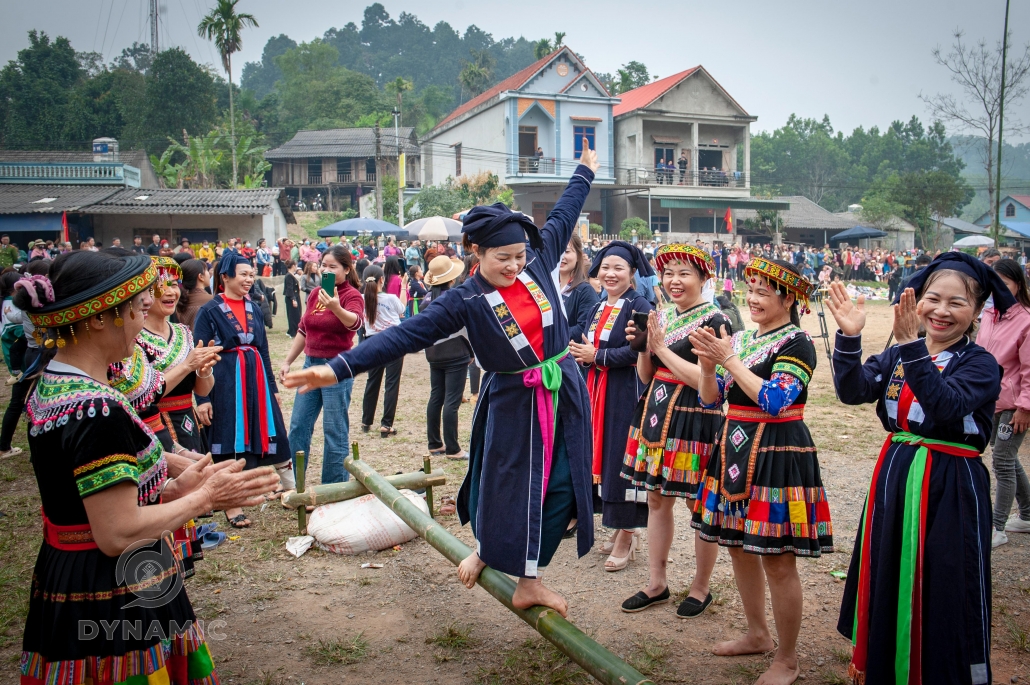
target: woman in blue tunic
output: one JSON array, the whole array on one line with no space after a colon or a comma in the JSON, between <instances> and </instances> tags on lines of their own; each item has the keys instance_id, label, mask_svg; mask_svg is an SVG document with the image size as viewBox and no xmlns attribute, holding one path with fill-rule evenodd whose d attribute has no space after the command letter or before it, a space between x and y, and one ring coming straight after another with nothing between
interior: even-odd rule
<instances>
[{"instance_id":1,"label":"woman in blue tunic","mask_svg":"<svg viewBox=\"0 0 1030 685\"><path fill-rule=\"evenodd\" d=\"M639 270L646 275L654 274L640 248L623 241L613 241L600 250L594 258L589 275L599 278L607 296L595 305L582 343L574 341L569 346L576 361L589 368L587 382L592 404L593 451L591 470L593 483L596 487L594 510L601 510L603 526L615 530L604 569L610 572L622 571L636 554L639 543L638 529L646 527L648 519L647 491L620 477L626 437L633 414L628 408L635 406L646 386L639 379L636 368L637 354L626 338L626 329L634 312L651 312L650 302L633 290L633 276Z\"/></svg>"},{"instance_id":2,"label":"woman in blue tunic","mask_svg":"<svg viewBox=\"0 0 1030 685\"><path fill-rule=\"evenodd\" d=\"M861 363L861 333L866 320L862 297L853 305L842 284L833 283L826 303L838 324L833 361L835 386L840 400L849 406L876 401L876 413L888 434L875 466L844 591L838 630L854 644L850 673L855 682L982 685L993 682L990 663L992 514L989 474L980 457L991 437L995 403L1000 391L1001 374L995 357L968 339L987 297L992 295L995 309L1002 313L1016 302L996 273L968 255L948 251L912 277L894 309L894 345Z\"/></svg>"},{"instance_id":3,"label":"woman in blue tunic","mask_svg":"<svg viewBox=\"0 0 1030 685\"><path fill-rule=\"evenodd\" d=\"M551 559L572 519L592 521L590 404L584 380L569 350L568 322L561 314L555 275L599 165L595 153L585 144L581 162L541 230L527 217L500 204L474 208L464 217L464 243L479 259L479 270L460 285L443 293L419 314L329 361L328 367L314 367L287 375L286 386L305 389L325 386L423 348L464 328L479 364L486 371L473 419L469 468L457 498L460 522L471 522L478 549L459 565L459 576L467 587L472 587L484 565L520 578L512 602L517 608L545 605L566 616L567 604L561 596L541 584L540 575ZM593 525L578 527L578 554L585 555L593 545Z\"/></svg>"},{"instance_id":4,"label":"woman in blue tunic","mask_svg":"<svg viewBox=\"0 0 1030 685\"><path fill-rule=\"evenodd\" d=\"M245 469L274 464L285 489L294 487L289 440L282 416L279 395L269 354L263 319L259 308L250 301L248 294L255 278L254 269L247 260L234 251L226 251L219 262L214 285L217 294L199 310L195 321L194 338L222 348L221 359L214 367L215 385L210 395L214 418L210 427L210 450L216 463L230 459L246 460ZM232 527L249 527L250 522L240 508L225 513Z\"/></svg>"}]
</instances>

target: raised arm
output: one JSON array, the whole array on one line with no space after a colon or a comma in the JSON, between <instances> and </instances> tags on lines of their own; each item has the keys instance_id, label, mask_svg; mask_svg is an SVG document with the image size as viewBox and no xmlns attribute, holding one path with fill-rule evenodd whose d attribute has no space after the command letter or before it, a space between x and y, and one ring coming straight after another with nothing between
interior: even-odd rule
<instances>
[{"instance_id":1,"label":"raised arm","mask_svg":"<svg viewBox=\"0 0 1030 685\"><path fill-rule=\"evenodd\" d=\"M577 223L594 178L594 173L599 167L596 152L589 149L584 138L583 152L579 163L565 190L552 210L548 219L541 230L543 245L543 252L542 256L547 264L557 264L565 250Z\"/></svg>"}]
</instances>

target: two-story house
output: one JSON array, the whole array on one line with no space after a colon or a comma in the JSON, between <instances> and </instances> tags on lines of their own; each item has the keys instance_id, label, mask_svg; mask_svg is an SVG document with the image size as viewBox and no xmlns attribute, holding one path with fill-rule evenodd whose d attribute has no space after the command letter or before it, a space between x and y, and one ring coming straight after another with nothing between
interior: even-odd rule
<instances>
[{"instance_id":1,"label":"two-story house","mask_svg":"<svg viewBox=\"0 0 1030 685\"><path fill-rule=\"evenodd\" d=\"M320 195L325 207L332 209L357 208L357 198L374 190L376 186L376 159L378 142L379 170L383 175L397 177L398 152L405 155L405 182L407 188L421 188L419 145L414 129L410 127L400 127L396 135L392 126L379 129L379 141L374 128L357 128L298 131L290 141L265 153L265 159L272 163L271 185L285 188L291 201L303 200L310 206L312 200Z\"/></svg>"},{"instance_id":2,"label":"two-story house","mask_svg":"<svg viewBox=\"0 0 1030 685\"><path fill-rule=\"evenodd\" d=\"M1012 234L1007 236L1022 244L1030 237L1030 195L1007 195L1000 201L1000 223ZM988 228L993 224L993 212L986 212L973 222L977 226Z\"/></svg>"},{"instance_id":3,"label":"two-story house","mask_svg":"<svg viewBox=\"0 0 1030 685\"><path fill-rule=\"evenodd\" d=\"M518 206L541 226L576 167L584 145L597 152L601 167L595 178L595 185L584 208L591 222L606 224L601 189L615 183L615 157L613 143L613 106L618 102L570 48L564 46L458 107L440 122L422 141L423 179L426 185L442 184L447 178L489 172L497 175L502 183L513 188Z\"/></svg>"},{"instance_id":4,"label":"two-story house","mask_svg":"<svg viewBox=\"0 0 1030 685\"><path fill-rule=\"evenodd\" d=\"M723 218L727 209L789 209L789 202L781 200L763 200L750 198L750 125L758 118L748 113L701 65L620 94L621 102L614 107L614 138L617 184L621 191L609 201L612 224L618 226L626 217L640 217L647 221L652 231L721 240L727 237Z\"/></svg>"}]
</instances>

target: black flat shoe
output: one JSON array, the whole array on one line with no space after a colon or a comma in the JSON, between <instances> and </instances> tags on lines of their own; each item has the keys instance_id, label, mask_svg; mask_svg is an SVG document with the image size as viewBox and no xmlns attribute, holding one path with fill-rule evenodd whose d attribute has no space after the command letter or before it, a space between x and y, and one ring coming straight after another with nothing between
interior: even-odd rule
<instances>
[{"instance_id":1,"label":"black flat shoe","mask_svg":"<svg viewBox=\"0 0 1030 685\"><path fill-rule=\"evenodd\" d=\"M563 539L571 539L577 536L578 530L578 521L563 533Z\"/></svg>"},{"instance_id":2,"label":"black flat shoe","mask_svg":"<svg viewBox=\"0 0 1030 685\"><path fill-rule=\"evenodd\" d=\"M642 611L650 606L657 604L662 604L670 601L671 597L668 587L666 587L663 592L654 597L650 597L642 590L622 603L621 610L626 613L634 613Z\"/></svg>"},{"instance_id":3,"label":"black flat shoe","mask_svg":"<svg viewBox=\"0 0 1030 685\"><path fill-rule=\"evenodd\" d=\"M695 598L691 597L687 597L679 606L676 613L679 618L686 619L693 618L701 615L712 602L713 598L709 592L703 602L699 601Z\"/></svg>"}]
</instances>

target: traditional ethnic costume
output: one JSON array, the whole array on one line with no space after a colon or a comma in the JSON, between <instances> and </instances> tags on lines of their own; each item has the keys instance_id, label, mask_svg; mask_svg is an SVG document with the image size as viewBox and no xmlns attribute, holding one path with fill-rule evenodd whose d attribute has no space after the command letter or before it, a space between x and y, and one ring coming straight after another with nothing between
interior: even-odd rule
<instances>
[{"instance_id":1,"label":"traditional ethnic costume","mask_svg":"<svg viewBox=\"0 0 1030 685\"><path fill-rule=\"evenodd\" d=\"M764 379L757 403L749 397L723 368L717 367L717 382L729 405L721 436L704 473L692 520L702 539L725 546L740 546L747 552L763 555L788 553L813 557L833 551L832 526L814 443L803 419L808 386L816 364L816 350L808 333L791 323L759 336L754 328L733 335L733 350L751 372ZM762 277L777 285L779 290L795 294L800 311L806 312L812 285L800 275L764 258L754 258L745 269L745 279L753 282Z\"/></svg>"},{"instance_id":2,"label":"traditional ethnic costume","mask_svg":"<svg viewBox=\"0 0 1030 685\"><path fill-rule=\"evenodd\" d=\"M215 419L210 427L210 450L216 462L232 459L246 459L247 469L263 465L279 465L291 462L290 446L280 407L274 396L278 391L269 354L265 329L260 309L247 298L238 302L229 301L224 294L217 294L198 311L194 328L194 339L223 347L220 360L214 367L215 385L210 395ZM218 264L220 274L234 277L236 265L250 263L236 252L226 251ZM240 313L239 317L234 311L234 306Z\"/></svg>"},{"instance_id":3,"label":"traditional ethnic costume","mask_svg":"<svg viewBox=\"0 0 1030 685\"><path fill-rule=\"evenodd\" d=\"M167 390L157 402L157 408L162 423L172 443L199 454L208 452L207 440L194 410L194 389L197 377L195 372L190 372L173 388ZM167 339L144 328L137 337L137 341L151 360L155 369L163 374L185 361L194 347L193 335L189 327L169 321L169 335ZM165 257L153 258L159 273L159 288L163 283L181 280L181 269L173 259ZM205 396L197 396L197 404L209 403L210 399Z\"/></svg>"},{"instance_id":4,"label":"traditional ethnic costume","mask_svg":"<svg viewBox=\"0 0 1030 685\"><path fill-rule=\"evenodd\" d=\"M710 458L722 424L721 407L701 407L697 391L675 376L656 355L651 355L654 375L646 393L638 402L633 415L624 449L621 477L632 482L635 487L658 491L663 495L695 498L702 473ZM691 363L699 363L687 336L698 328L710 327L728 336L729 322L717 307L706 301L681 313L674 303L668 303L659 310L658 315L666 331L665 344L678 356ZM689 244L662 245L656 252L655 263L660 273L671 260L688 262L700 268L702 281L710 278L714 268L710 254Z\"/></svg>"},{"instance_id":5,"label":"traditional ethnic costume","mask_svg":"<svg viewBox=\"0 0 1030 685\"><path fill-rule=\"evenodd\" d=\"M42 685L46 683L218 683L211 657L182 584L181 566L165 540L132 556L151 565L144 573L134 568L116 570L120 560L103 554L93 539L83 500L116 484L131 483L137 486L139 507L158 503L168 475L161 445L122 394L69 365L52 361L39 380L27 407L30 423L29 444L42 502L44 540L34 569L21 658L21 685ZM60 346L68 326L103 312L116 321L124 304L155 281L156 271L146 256L125 257L125 267L105 283L77 297L43 306L31 314L34 324ZM115 626L114 639L107 637L104 626ZM140 601L158 595L161 601Z\"/></svg>"},{"instance_id":6,"label":"traditional ethnic costume","mask_svg":"<svg viewBox=\"0 0 1030 685\"><path fill-rule=\"evenodd\" d=\"M833 358L835 387L842 403L854 405L875 401L877 415L888 434L874 469L844 590L838 630L854 644L850 674L856 683L946 684L979 685L993 682L990 663L992 507L989 474L980 457L991 437L995 401L1000 391L1001 372L995 357L965 337L950 348L931 357L923 338L890 348L861 362L861 336L848 337L838 331ZM938 269L953 269L976 278L985 294L993 294L994 306L1000 313L1016 303L998 275L978 261L961 253L945 252L913 277L908 286L919 292L929 275Z\"/></svg>"},{"instance_id":7,"label":"traditional ethnic costume","mask_svg":"<svg viewBox=\"0 0 1030 685\"><path fill-rule=\"evenodd\" d=\"M529 235L525 268L512 285L498 290L477 273L426 306L419 315L381 333L328 362L339 381L425 347L466 327L472 349L485 374L473 419L469 469L458 496L458 514L463 524L471 521L481 561L502 572L521 577L536 577L555 552L572 518L590 522L592 515L590 462L591 442L588 394L580 370L568 350L568 323L560 311L560 297L555 282L558 262L567 245L594 176L588 168L580 164L543 228L538 230L524 214L512 212L502 204L474 208L466 215L463 229L472 243L485 247L523 243ZM578 553L585 555L593 545L593 525L579 525Z\"/></svg>"},{"instance_id":8,"label":"traditional ethnic costume","mask_svg":"<svg viewBox=\"0 0 1030 685\"><path fill-rule=\"evenodd\" d=\"M636 370L637 352L630 347L625 335L625 329L634 312L650 312L653 306L631 287L609 306L607 296L595 305L586 335L596 351L595 362L589 365L587 383L591 398L593 438L592 481L596 485L594 509L602 513L602 526L615 529L646 528L648 515L647 492L620 478L625 446L625 436L630 427L631 415L625 410L638 401L644 389ZM595 278L605 257L615 256L625 259L632 273L640 271L647 277L654 273L642 252L637 247L622 241L613 241L597 252L589 274Z\"/></svg>"}]
</instances>

